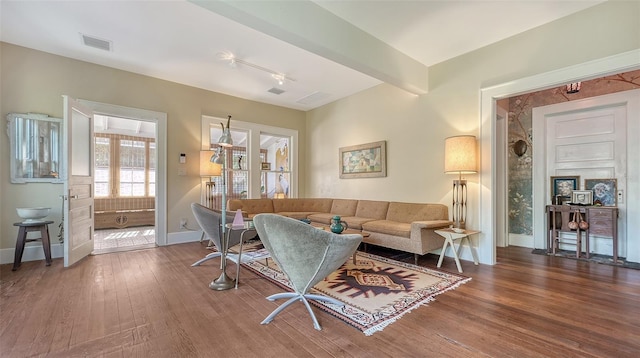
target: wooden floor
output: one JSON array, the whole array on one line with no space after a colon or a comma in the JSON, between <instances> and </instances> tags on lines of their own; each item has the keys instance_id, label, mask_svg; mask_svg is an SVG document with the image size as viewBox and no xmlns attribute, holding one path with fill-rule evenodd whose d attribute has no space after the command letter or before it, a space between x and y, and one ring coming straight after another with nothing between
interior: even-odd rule
<instances>
[{"instance_id":1,"label":"wooden floor","mask_svg":"<svg viewBox=\"0 0 640 358\"><path fill-rule=\"evenodd\" d=\"M284 311L269 325L258 324L278 305L264 298L281 290L244 269L238 290L211 291L207 284L219 274L217 258L199 267L189 266L208 252L198 242L137 251L91 256L65 270L59 258L48 268L43 261L25 262L17 272L11 272L11 264L0 267L0 357L53 356L58 357L397 357L640 357L640 271L572 260L531 254L529 249L513 248L499 250L499 264L474 266L471 262L463 261L464 274L473 278L470 282L437 297L436 301L412 311L395 323L369 337L325 313L316 310L323 331L315 331L303 305L298 303ZM421 259L420 265L435 267L437 256L427 255ZM453 259L446 259L442 269L456 271ZM232 263L228 273L236 272Z\"/></svg>"}]
</instances>

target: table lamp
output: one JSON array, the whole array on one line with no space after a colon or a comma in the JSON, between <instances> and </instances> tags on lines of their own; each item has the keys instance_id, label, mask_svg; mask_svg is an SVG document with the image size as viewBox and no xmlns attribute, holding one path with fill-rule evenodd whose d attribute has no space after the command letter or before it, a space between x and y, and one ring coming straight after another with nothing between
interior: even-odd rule
<instances>
[{"instance_id":1,"label":"table lamp","mask_svg":"<svg viewBox=\"0 0 640 358\"><path fill-rule=\"evenodd\" d=\"M455 228L465 229L467 208L467 181L462 179L462 174L472 174L477 172L476 161L476 137L469 135L463 135L450 137L445 139L445 173L450 174L458 174L459 178L453 181L453 198L452 219Z\"/></svg>"},{"instance_id":2,"label":"table lamp","mask_svg":"<svg viewBox=\"0 0 640 358\"><path fill-rule=\"evenodd\" d=\"M222 176L222 166L210 161L211 157L215 154L215 151L209 150L202 150L200 153L200 176L206 180L202 186L203 189L201 193L201 204L211 209L215 209L215 183L211 177Z\"/></svg>"}]
</instances>

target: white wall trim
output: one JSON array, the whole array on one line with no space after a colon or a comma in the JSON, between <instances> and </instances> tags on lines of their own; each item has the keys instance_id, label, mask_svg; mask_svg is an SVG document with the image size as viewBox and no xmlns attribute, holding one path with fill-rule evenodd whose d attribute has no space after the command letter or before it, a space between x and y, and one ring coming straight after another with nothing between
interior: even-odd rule
<instances>
[{"instance_id":1,"label":"white wall trim","mask_svg":"<svg viewBox=\"0 0 640 358\"><path fill-rule=\"evenodd\" d=\"M497 201L496 190L506 190L506 188L496 188L496 155L495 140L497 133L495 120L496 116L496 100L519 94L535 91L560 85L632 70L640 68L640 49L630 51L580 64L517 80L481 89L480 104L480 168L479 182L480 200L479 218L481 234L479 234L478 251L480 263L492 265L496 263L496 221L494 210Z\"/></svg>"},{"instance_id":2,"label":"white wall trim","mask_svg":"<svg viewBox=\"0 0 640 358\"><path fill-rule=\"evenodd\" d=\"M534 239L532 235L528 235L520 234L508 233L509 246L516 246L528 248L533 248L534 246Z\"/></svg>"},{"instance_id":3,"label":"white wall trim","mask_svg":"<svg viewBox=\"0 0 640 358\"><path fill-rule=\"evenodd\" d=\"M167 240L166 245L180 244L184 243L195 242L199 242L202 236L202 231L188 231L172 232L167 234Z\"/></svg>"},{"instance_id":4,"label":"white wall trim","mask_svg":"<svg viewBox=\"0 0 640 358\"><path fill-rule=\"evenodd\" d=\"M25 246L21 262L36 261L45 259L42 244L38 243L39 244ZM0 249L0 264L11 264L14 262L15 252L15 248L6 248L4 249ZM51 243L51 255L52 259L63 258L63 243Z\"/></svg>"}]
</instances>

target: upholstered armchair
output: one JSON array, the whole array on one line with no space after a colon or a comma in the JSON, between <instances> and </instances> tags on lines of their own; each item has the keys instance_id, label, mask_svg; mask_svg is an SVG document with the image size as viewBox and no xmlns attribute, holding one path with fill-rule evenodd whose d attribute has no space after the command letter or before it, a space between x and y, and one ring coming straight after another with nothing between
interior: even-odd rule
<instances>
[{"instance_id":1,"label":"upholstered armchair","mask_svg":"<svg viewBox=\"0 0 640 358\"><path fill-rule=\"evenodd\" d=\"M272 295L266 298L271 301L283 298L290 299L278 307L260 323L265 324L271 323L275 316L295 301L302 301L311 316L315 329L322 330L307 300L323 301L342 306L341 302L329 297L309 293L310 289L317 283L344 264L350 256L354 254L362 239L361 234L344 234L340 235L311 226L298 220L274 214L259 214L254 217L254 224L264 246L270 253L272 258L289 280L294 291Z\"/></svg>"},{"instance_id":2,"label":"upholstered armchair","mask_svg":"<svg viewBox=\"0 0 640 358\"><path fill-rule=\"evenodd\" d=\"M198 224L202 229L205 235L215 247L217 251L210 253L200 260L192 264L192 266L197 266L208 260L221 256L221 233L222 235L221 229L222 215L219 213L197 203L191 203L191 209ZM232 247L240 242L240 236L238 232L232 232L230 236L230 241L228 247ZM227 223L232 223L234 213L228 213L226 216Z\"/></svg>"}]
</instances>

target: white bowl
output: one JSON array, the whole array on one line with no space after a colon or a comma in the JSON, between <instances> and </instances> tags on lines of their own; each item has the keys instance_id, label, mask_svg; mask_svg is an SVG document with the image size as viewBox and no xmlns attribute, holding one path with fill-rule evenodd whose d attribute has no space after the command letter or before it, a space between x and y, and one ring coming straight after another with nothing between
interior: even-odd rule
<instances>
[{"instance_id":1,"label":"white bowl","mask_svg":"<svg viewBox=\"0 0 640 358\"><path fill-rule=\"evenodd\" d=\"M49 215L50 209L52 208L44 207L36 207L32 208L16 208L18 216L24 219L23 223L37 222Z\"/></svg>"},{"instance_id":2,"label":"white bowl","mask_svg":"<svg viewBox=\"0 0 640 358\"><path fill-rule=\"evenodd\" d=\"M458 228L452 228L452 230L456 233L463 233L464 231L464 229Z\"/></svg>"}]
</instances>

